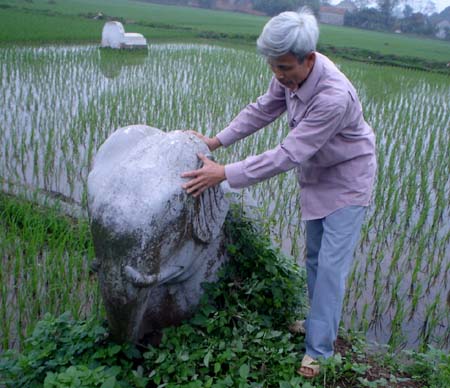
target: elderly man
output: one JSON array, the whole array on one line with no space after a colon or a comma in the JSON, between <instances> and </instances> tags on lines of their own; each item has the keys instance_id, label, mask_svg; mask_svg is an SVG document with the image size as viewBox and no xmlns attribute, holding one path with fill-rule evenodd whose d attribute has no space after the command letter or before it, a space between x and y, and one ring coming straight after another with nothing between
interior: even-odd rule
<instances>
[{"instance_id":1,"label":"elderly man","mask_svg":"<svg viewBox=\"0 0 450 388\"><path fill-rule=\"evenodd\" d=\"M306 266L310 310L304 325L306 333L306 353L297 372L304 377L315 377L319 372L318 357L326 358L332 356L340 320L346 280L351 264L366 209L370 200L376 169L374 130L365 122L357 94L351 83L327 57L315 51L319 33L316 19L306 8L298 12L284 12L270 20L265 26L257 42L258 51L266 58L274 75L266 93L239 113L229 126L212 138L196 133L208 146L211 152L221 146L227 146L251 134L272 122L286 111L290 132L278 147L240 161L223 166L199 155L204 163L201 169L184 173L183 177L192 178L182 186L191 194L197 197L206 189L226 179L232 188L243 188L296 167L300 186L302 218L306 221Z\"/></svg>"}]
</instances>

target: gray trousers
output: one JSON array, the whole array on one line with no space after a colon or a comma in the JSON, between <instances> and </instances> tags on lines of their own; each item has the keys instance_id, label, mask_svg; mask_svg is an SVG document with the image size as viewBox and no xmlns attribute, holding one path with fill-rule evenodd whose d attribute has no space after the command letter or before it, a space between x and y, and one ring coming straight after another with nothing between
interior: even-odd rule
<instances>
[{"instance_id":1,"label":"gray trousers","mask_svg":"<svg viewBox=\"0 0 450 388\"><path fill-rule=\"evenodd\" d=\"M339 209L326 217L321 219L306 221L306 249L307 253L306 262L308 291L310 304L310 310L305 323L306 335L306 354L314 358L321 357L326 358L332 356L334 351L333 344L336 339L341 315L343 299L345 295L346 279L352 265L355 247L358 242L366 208L362 206L350 206Z\"/></svg>"}]
</instances>

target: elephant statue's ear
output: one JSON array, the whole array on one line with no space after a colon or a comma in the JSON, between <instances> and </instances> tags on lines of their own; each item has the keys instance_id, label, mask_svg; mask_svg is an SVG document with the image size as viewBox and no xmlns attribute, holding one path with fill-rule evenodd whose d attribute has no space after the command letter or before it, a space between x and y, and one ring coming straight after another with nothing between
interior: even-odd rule
<instances>
[{"instance_id":1,"label":"elephant statue's ear","mask_svg":"<svg viewBox=\"0 0 450 388\"><path fill-rule=\"evenodd\" d=\"M200 197L196 199L193 208L192 221L194 237L202 242L207 243L216 238L219 234L223 225L229 206L228 202L224 195L222 188L218 185L204 191Z\"/></svg>"}]
</instances>

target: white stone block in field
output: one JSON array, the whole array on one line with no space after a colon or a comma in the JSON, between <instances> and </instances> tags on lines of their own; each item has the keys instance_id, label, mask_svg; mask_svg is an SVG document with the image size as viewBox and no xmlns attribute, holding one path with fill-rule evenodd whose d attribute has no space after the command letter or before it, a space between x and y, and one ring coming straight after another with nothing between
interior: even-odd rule
<instances>
[{"instance_id":1,"label":"white stone block in field","mask_svg":"<svg viewBox=\"0 0 450 388\"><path fill-rule=\"evenodd\" d=\"M124 27L120 22L116 21L110 21L105 24L103 28L102 35L101 47L107 47L116 49L127 48L147 48L147 42L145 38L142 34L136 33L125 33Z\"/></svg>"}]
</instances>

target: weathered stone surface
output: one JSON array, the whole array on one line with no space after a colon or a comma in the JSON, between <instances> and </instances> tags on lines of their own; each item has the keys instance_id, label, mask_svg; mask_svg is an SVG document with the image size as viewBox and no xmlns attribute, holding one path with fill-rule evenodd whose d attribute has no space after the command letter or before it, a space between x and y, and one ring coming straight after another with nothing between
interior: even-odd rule
<instances>
[{"instance_id":1,"label":"weathered stone surface","mask_svg":"<svg viewBox=\"0 0 450 388\"><path fill-rule=\"evenodd\" d=\"M103 27L102 34L101 47L114 48L112 49L135 48L147 48L147 42L143 35L138 33L126 33L123 26L121 22L115 21L107 21Z\"/></svg>"},{"instance_id":2,"label":"weathered stone surface","mask_svg":"<svg viewBox=\"0 0 450 388\"><path fill-rule=\"evenodd\" d=\"M189 195L180 187L185 180L180 177L182 172L200 167L201 163L196 156L198 152L209 153L206 145L194 136L178 131L165 133L155 128L142 125L136 125L119 129L111 135L101 147L96 155L93 168L88 177L88 203L100 285L111 330L118 341L137 341L142 335L179 322L191 315L202 293L201 282L214 280L216 271L226 259L222 227L228 210L228 204L220 186L207 190L198 200Z\"/></svg>"}]
</instances>

